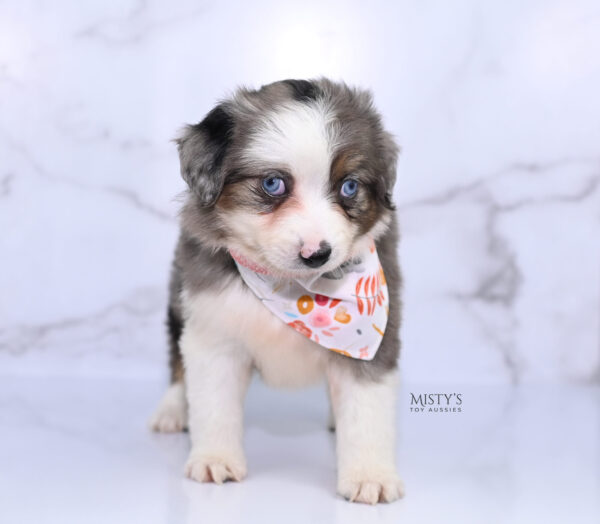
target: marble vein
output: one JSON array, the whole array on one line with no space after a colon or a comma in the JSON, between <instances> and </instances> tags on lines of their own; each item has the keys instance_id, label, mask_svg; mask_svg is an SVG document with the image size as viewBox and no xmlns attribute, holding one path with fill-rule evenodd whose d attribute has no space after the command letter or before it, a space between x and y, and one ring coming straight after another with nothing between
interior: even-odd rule
<instances>
[{"instance_id":1,"label":"marble vein","mask_svg":"<svg viewBox=\"0 0 600 524\"><path fill-rule=\"evenodd\" d=\"M472 182L455 184L432 195L402 203L398 207L400 212L407 211L411 209L426 206L430 206L443 205L453 201L463 196L471 194L477 190L484 187L488 184L508 175L517 174L524 176L540 174L557 169L569 166L585 166L600 169L600 158L587 157L583 158L567 157L547 162L515 162L501 169L486 175L475 178Z\"/></svg>"},{"instance_id":2,"label":"marble vein","mask_svg":"<svg viewBox=\"0 0 600 524\"><path fill-rule=\"evenodd\" d=\"M163 298L154 293L148 299L148 290L138 289L126 298L110 304L90 314L60 318L54 321L36 324L23 324L0 328L0 350L13 355L23 354L28 351L45 347L49 338L82 328L85 333L83 339L91 338L97 340L111 333L118 331L126 331L130 326L132 318L143 319L152 317L164 308Z\"/></svg>"},{"instance_id":3,"label":"marble vein","mask_svg":"<svg viewBox=\"0 0 600 524\"><path fill-rule=\"evenodd\" d=\"M13 182L15 177L15 173L7 173L0 178L0 197L7 197L10 195Z\"/></svg>"},{"instance_id":4,"label":"marble vein","mask_svg":"<svg viewBox=\"0 0 600 524\"><path fill-rule=\"evenodd\" d=\"M140 44L154 33L171 29L206 13L207 7L202 5L186 12L166 15L153 18L148 12L148 3L144 0L140 0L122 17L115 17L107 18L94 22L74 34L75 38L97 40L108 46L116 46Z\"/></svg>"},{"instance_id":5,"label":"marble vein","mask_svg":"<svg viewBox=\"0 0 600 524\"><path fill-rule=\"evenodd\" d=\"M403 186L398 188L407 310L405 362L408 380L463 380L522 383L532 381L600 383L600 170L599 141L600 32L594 30L599 8L593 0L484 7L473 0L457 6L412 6L403 2L344 7L268 2L209 3L190 0L163 4L149 0L45 6L38 2L7 1L0 6L0 222L11 226L0 238L2 306L11 307L0 321L0 368L17 373L164 374L165 343L162 323L168 264L177 233L172 196L184 187L176 172L176 154L166 142L180 123L202 113L225 90L240 84L258 86L278 78L326 75L371 88L389 129L404 142L408 170L402 179L416 198L402 198ZM147 284L164 294L140 300L154 309L139 317L118 306L130 301L129 292ZM120 274L114 279L89 279L89 293L80 300L79 287L87 284L81 262L97 273L106 266ZM60 312L38 301L29 311L27 298L39 293L50 303L54 293L65 293ZM439 321L434 334L430 328L432 310ZM389 67L389 49L395 49L394 67ZM78 170L80 161L90 162L91 170ZM42 249L53 259L34 256ZM80 222L69 215L85 211ZM143 248L144 264L135 259Z\"/></svg>"},{"instance_id":6,"label":"marble vein","mask_svg":"<svg viewBox=\"0 0 600 524\"><path fill-rule=\"evenodd\" d=\"M28 147L9 138L8 143L10 148L18 153L25 159L32 169L34 173L43 178L79 189L85 191L100 192L115 196L131 205L137 210L150 215L163 221L173 222L174 218L171 214L156 207L146 202L136 193L129 189L116 186L98 186L87 183L71 176L62 175L53 173L41 164L34 156Z\"/></svg>"},{"instance_id":7,"label":"marble vein","mask_svg":"<svg viewBox=\"0 0 600 524\"><path fill-rule=\"evenodd\" d=\"M476 202L483 209L485 224L485 250L494 264L474 285L473 291L467 292L451 292L450 297L459 302L472 317L486 337L499 352L507 374L512 384L520 383L522 367L519 358L514 330L518 327L520 320L512 308L518 296L524 277L523 273L518 264L515 251L508 241L498 230L499 222L505 214L514 213L526 208L556 203L567 204L577 204L593 196L600 185L600 163L597 159L579 158L565 158L546 163L524 162L515 163L489 175L481 177L467 184L455 185L437 194L400 205L400 213L408 212L412 209L430 206L448 206L458 199L469 198ZM541 176L550 171L574 165L584 165L596 173L584 178L577 187L562 191L557 191L550 187L545 196L538 198L528 197L515 199L505 204L498 203L491 185L503 177L516 174L520 176ZM507 329L500 329L496 326L491 326L485 316L478 310L479 306L499 308L505 319Z\"/></svg>"}]
</instances>

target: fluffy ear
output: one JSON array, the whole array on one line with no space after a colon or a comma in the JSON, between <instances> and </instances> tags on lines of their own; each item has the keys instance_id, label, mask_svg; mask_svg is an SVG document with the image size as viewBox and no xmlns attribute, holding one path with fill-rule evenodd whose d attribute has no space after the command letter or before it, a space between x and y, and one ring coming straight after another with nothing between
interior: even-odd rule
<instances>
[{"instance_id":1,"label":"fluffy ear","mask_svg":"<svg viewBox=\"0 0 600 524\"><path fill-rule=\"evenodd\" d=\"M198 198L201 205L206 206L213 206L222 190L224 183L224 174L222 168L223 161L231 142L234 125L233 119L222 103L213 109L200 123L186 127L180 138L176 139L180 158L181 172L183 178L187 183L190 189Z\"/></svg>"},{"instance_id":2,"label":"fluffy ear","mask_svg":"<svg viewBox=\"0 0 600 524\"><path fill-rule=\"evenodd\" d=\"M393 196L392 192L396 181L397 158L400 150L392 135L384 131L380 147L380 153L383 164L383 168L384 176L378 188L378 195L384 206L390 209L394 209Z\"/></svg>"}]
</instances>

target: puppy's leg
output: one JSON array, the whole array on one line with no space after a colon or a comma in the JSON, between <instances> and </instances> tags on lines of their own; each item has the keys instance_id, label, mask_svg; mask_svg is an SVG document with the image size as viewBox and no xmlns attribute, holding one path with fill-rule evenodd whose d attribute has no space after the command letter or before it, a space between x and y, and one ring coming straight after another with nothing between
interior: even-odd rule
<instances>
[{"instance_id":1,"label":"puppy's leg","mask_svg":"<svg viewBox=\"0 0 600 524\"><path fill-rule=\"evenodd\" d=\"M185 387L182 379L171 384L163 396L154 414L151 418L149 424L152 430L158 432L177 432L182 431L187 428L187 403L185 397Z\"/></svg>"},{"instance_id":2,"label":"puppy's leg","mask_svg":"<svg viewBox=\"0 0 600 524\"><path fill-rule=\"evenodd\" d=\"M341 366L334 361L328 370L328 378L336 422L338 473L338 493L351 501L374 504L380 501L389 502L397 499L403 495L403 485L396 472L395 457L395 401L397 393L395 372L390 372L377 380L357 378L347 366Z\"/></svg>"},{"instance_id":3,"label":"puppy's leg","mask_svg":"<svg viewBox=\"0 0 600 524\"><path fill-rule=\"evenodd\" d=\"M163 396L154 414L149 421L151 429L158 432L175 432L182 431L187 428L187 403L185 397L185 390L182 358L179 343L183 325L179 307L175 304L176 298L171 294L167 317L170 354L169 359L171 379L171 385ZM178 285L172 283L176 288Z\"/></svg>"},{"instance_id":4,"label":"puppy's leg","mask_svg":"<svg viewBox=\"0 0 600 524\"><path fill-rule=\"evenodd\" d=\"M200 482L213 482L220 484L228 480L240 481L247 474L246 461L242 447L243 427L243 402L251 374L252 366L250 357L235 344L208 337L186 329L181 341L185 364L186 387L189 410L189 428L192 446L185 468L186 476Z\"/></svg>"}]
</instances>

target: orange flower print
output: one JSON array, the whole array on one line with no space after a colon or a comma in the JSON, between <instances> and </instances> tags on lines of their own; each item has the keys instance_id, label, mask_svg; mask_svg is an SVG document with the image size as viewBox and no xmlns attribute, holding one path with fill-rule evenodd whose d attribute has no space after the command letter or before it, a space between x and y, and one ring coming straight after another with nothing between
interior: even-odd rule
<instances>
[{"instance_id":1,"label":"orange flower print","mask_svg":"<svg viewBox=\"0 0 600 524\"><path fill-rule=\"evenodd\" d=\"M312 297L308 295L302 295L297 301L298 310L302 315L307 314L311 312L314 307L314 302Z\"/></svg>"},{"instance_id":2,"label":"orange flower print","mask_svg":"<svg viewBox=\"0 0 600 524\"><path fill-rule=\"evenodd\" d=\"M380 279L382 285L387 285L385 277L383 270L383 269L380 265L379 269L379 273Z\"/></svg>"},{"instance_id":3,"label":"orange flower print","mask_svg":"<svg viewBox=\"0 0 600 524\"><path fill-rule=\"evenodd\" d=\"M357 307L359 312L362 316L364 309L364 305L362 300L360 296L359 297L361 287L363 280L364 277L361 277L358 281L356 285L356 293Z\"/></svg>"},{"instance_id":4,"label":"orange flower print","mask_svg":"<svg viewBox=\"0 0 600 524\"><path fill-rule=\"evenodd\" d=\"M382 336L384 336L384 332L378 327L374 324L372 324L372 327Z\"/></svg>"},{"instance_id":5,"label":"orange flower print","mask_svg":"<svg viewBox=\"0 0 600 524\"><path fill-rule=\"evenodd\" d=\"M303 335L308 338L312 337L312 332L310 328L307 327L303 321L299 320L296 320L287 324Z\"/></svg>"},{"instance_id":6,"label":"orange flower print","mask_svg":"<svg viewBox=\"0 0 600 524\"><path fill-rule=\"evenodd\" d=\"M380 289L377 297L377 301L380 306L382 305L385 298L382 290Z\"/></svg>"},{"instance_id":7,"label":"orange flower print","mask_svg":"<svg viewBox=\"0 0 600 524\"><path fill-rule=\"evenodd\" d=\"M330 350L345 356L350 357L351 357L351 354L344 350L334 348L330 348Z\"/></svg>"},{"instance_id":8,"label":"orange flower print","mask_svg":"<svg viewBox=\"0 0 600 524\"><path fill-rule=\"evenodd\" d=\"M341 323L346 324L350 322L352 317L351 316L347 311L347 308L344 306L339 306L336 310L336 312L334 318L337 321Z\"/></svg>"},{"instance_id":9,"label":"orange flower print","mask_svg":"<svg viewBox=\"0 0 600 524\"><path fill-rule=\"evenodd\" d=\"M378 294L379 290L379 286L377 286L377 294L376 291L376 277L375 274L372 278L370 293L371 297L369 301L371 305L371 315L374 314L376 305L376 298ZM371 304L371 300L372 298L372 302Z\"/></svg>"},{"instance_id":10,"label":"orange flower print","mask_svg":"<svg viewBox=\"0 0 600 524\"><path fill-rule=\"evenodd\" d=\"M382 305L384 298L381 288L381 279L383 276L382 270L369 276L363 281L364 276L359 279L356 285L356 294L357 308L360 315L364 314L366 302L366 314L372 316L375 312L377 305ZM361 288L363 293L361 296Z\"/></svg>"}]
</instances>

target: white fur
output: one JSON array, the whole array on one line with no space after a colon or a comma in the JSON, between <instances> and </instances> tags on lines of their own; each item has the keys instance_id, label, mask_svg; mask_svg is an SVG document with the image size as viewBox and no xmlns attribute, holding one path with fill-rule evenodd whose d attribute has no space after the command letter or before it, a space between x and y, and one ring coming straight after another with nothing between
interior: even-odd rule
<instances>
[{"instance_id":1,"label":"white fur","mask_svg":"<svg viewBox=\"0 0 600 524\"><path fill-rule=\"evenodd\" d=\"M189 426L192 448L185 469L187 476L199 481L241 480L246 474L246 462L242 446L243 401L253 368L257 369L266 383L276 386L300 386L314 383L327 375L337 430L338 492L350 500L371 503L394 500L402 495L402 484L395 472L394 435L395 374L391 373L378 382L358 380L346 362L331 358L327 351L287 326L262 305L259 299L239 281L217 292L206 291L193 295L182 293L185 323L180 345L184 357ZM267 216L242 210L224 211L220 217L237 242L228 246L277 276L307 276L311 270L298 268L298 254L302 248L315 250L324 239L333 247L330 261L315 271L323 273L339 266L353 255L365 249L371 240L367 235L355 243L357 228L328 197L330 169L338 132L332 122L332 116L322 104L291 104L272 113L256 131L247 149L247 160L288 170L294 178L294 190L288 201L294 212L278 211ZM174 385L166 394L152 422L160 432L182 426L181 406L186 406L178 385ZM373 228L372 237L380 236L387 227L389 220L383 220Z\"/></svg>"},{"instance_id":2,"label":"white fur","mask_svg":"<svg viewBox=\"0 0 600 524\"><path fill-rule=\"evenodd\" d=\"M316 380L324 374L323 356L309 341L274 318L251 293L236 283L220 293L207 292L184 298L186 322L180 343L185 365L189 416L189 427L192 447L185 469L186 475L194 480L220 483L229 480L241 480L246 474L246 462L242 447L243 427L243 401L253 367L256 366L266 381L278 385L299 385Z\"/></svg>"},{"instance_id":3,"label":"white fur","mask_svg":"<svg viewBox=\"0 0 600 524\"><path fill-rule=\"evenodd\" d=\"M203 292L193 296L184 295L184 302L187 313L194 321L196 334L201 338L196 342L200 349L207 345L206 339L215 338L226 344L235 344L251 360L265 382L276 387L300 387L316 383L324 378L327 354L318 346L276 318L242 282L236 282L220 292ZM188 334L187 320L185 333Z\"/></svg>"},{"instance_id":4,"label":"white fur","mask_svg":"<svg viewBox=\"0 0 600 524\"><path fill-rule=\"evenodd\" d=\"M332 155L336 145L336 129L334 125L334 114L323 104L289 103L267 115L262 124L255 132L246 151L247 160L253 161L257 159L268 162L274 165L285 165L306 177L311 177L318 182L323 182L323 172L328 176Z\"/></svg>"},{"instance_id":5,"label":"white fur","mask_svg":"<svg viewBox=\"0 0 600 524\"><path fill-rule=\"evenodd\" d=\"M329 359L325 351L274 317L247 288L236 282L220 292L204 292L191 296L183 293L186 323L180 343L185 362L190 435L192 447L185 469L186 475L195 480L220 483L229 480L241 480L246 474L246 462L242 446L243 427L243 401L253 367L257 368L265 382L279 387L307 385L327 376L337 432L338 476L338 492L349 500L370 503L393 501L403 495L403 486L395 471L395 433L394 428L396 385L396 375L392 371L378 382L360 381L346 365L340 365L339 359ZM165 397L174 398L176 389L173 385Z\"/></svg>"},{"instance_id":6,"label":"white fur","mask_svg":"<svg viewBox=\"0 0 600 524\"><path fill-rule=\"evenodd\" d=\"M359 225L348 220L343 211L330 198L330 171L333 158L332 153L338 145L338 131L333 121L333 116L324 105L291 103L270 113L255 131L245 153L247 161L281 168L291 173L294 179L293 189L288 201L293 210L264 215L242 209L222 213L221 218L234 239L228 247L240 253L266 269L272 274L284 277L307 277L311 272L324 273L334 269L357 253L363 251L370 242L384 233L388 226L390 217L384 215L369 234L355 242ZM303 249L308 252L316 251L322 241L328 242L332 249L330 259L325 265L313 270L298 265L299 254Z\"/></svg>"},{"instance_id":7,"label":"white fur","mask_svg":"<svg viewBox=\"0 0 600 524\"><path fill-rule=\"evenodd\" d=\"M395 372L390 372L378 382L359 380L348 368L333 365L328 367L328 378L337 434L338 478L338 493L352 501L374 504L380 501L390 502L397 499L403 495L403 485L396 473L395 460L395 400L397 393Z\"/></svg>"},{"instance_id":8,"label":"white fur","mask_svg":"<svg viewBox=\"0 0 600 524\"><path fill-rule=\"evenodd\" d=\"M341 210L328 198L332 152L336 146L336 129L332 121L333 117L322 104L290 104L269 115L255 132L245 154L248 161L282 168L291 173L294 179L293 191L289 199L294 212L275 214L276 220L271 215L262 215L244 210L234 210L223 214L222 219L234 238L239 239L239 243L230 247L247 256L274 274L285 276L305 276L311 271L304 267L298 268L298 254L304 246L316 251L322 240L328 242L333 249L329 262L316 271L321 272L329 271L340 265L351 256L352 242L356 236L357 226L349 221Z\"/></svg>"},{"instance_id":9,"label":"white fur","mask_svg":"<svg viewBox=\"0 0 600 524\"><path fill-rule=\"evenodd\" d=\"M220 303L214 301L189 309L180 344L185 366L189 415L189 427L192 447L185 469L186 476L201 482L210 481L221 483L230 479L239 481L246 475L246 463L242 447L243 401L251 374L251 361L235 341L230 338L220 325L211 325L205 308L208 304L211 309L219 309Z\"/></svg>"},{"instance_id":10,"label":"white fur","mask_svg":"<svg viewBox=\"0 0 600 524\"><path fill-rule=\"evenodd\" d=\"M172 383L163 396L154 414L151 418L149 424L152 430L159 432L176 432L183 431L187 426L187 405L185 397L185 388L182 382Z\"/></svg>"}]
</instances>

